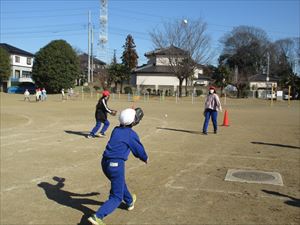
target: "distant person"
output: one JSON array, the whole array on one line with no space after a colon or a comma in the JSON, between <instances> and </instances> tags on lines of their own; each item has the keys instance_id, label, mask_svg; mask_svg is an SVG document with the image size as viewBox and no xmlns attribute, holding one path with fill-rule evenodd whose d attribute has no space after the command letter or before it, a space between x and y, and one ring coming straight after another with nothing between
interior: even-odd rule
<instances>
[{"instance_id":1,"label":"distant person","mask_svg":"<svg viewBox=\"0 0 300 225\"><path fill-rule=\"evenodd\" d=\"M45 101L47 98L47 93L45 88L43 88L41 92L42 100L43 101Z\"/></svg>"},{"instance_id":2,"label":"distant person","mask_svg":"<svg viewBox=\"0 0 300 225\"><path fill-rule=\"evenodd\" d=\"M65 94L64 89L61 89L61 95L63 101L65 98Z\"/></svg>"},{"instance_id":3,"label":"distant person","mask_svg":"<svg viewBox=\"0 0 300 225\"><path fill-rule=\"evenodd\" d=\"M205 108L204 112L205 120L203 126L203 131L202 129L203 134L207 135L207 131L210 118L212 119L212 121L215 135L217 132L217 123L218 111L222 111L222 109L220 101L218 96L216 93L216 91L215 87L212 86L209 88L209 92L206 99L205 104Z\"/></svg>"},{"instance_id":4,"label":"distant person","mask_svg":"<svg viewBox=\"0 0 300 225\"><path fill-rule=\"evenodd\" d=\"M24 93L24 101L28 100L29 102L30 100L30 93L27 88Z\"/></svg>"},{"instance_id":5,"label":"distant person","mask_svg":"<svg viewBox=\"0 0 300 225\"><path fill-rule=\"evenodd\" d=\"M106 177L110 180L111 186L109 197L97 211L95 214L88 218L88 221L95 225L105 225L103 218L111 213L124 201L127 206L127 210L133 210L136 199L136 195L129 192L126 183L125 164L131 151L135 157L148 164L148 156L136 132L131 128L139 123L143 116L143 111L139 108L135 109L128 108L121 112L119 117L120 125L114 128L114 129L103 153L101 163L102 169Z\"/></svg>"},{"instance_id":6,"label":"distant person","mask_svg":"<svg viewBox=\"0 0 300 225\"><path fill-rule=\"evenodd\" d=\"M111 115L115 116L117 112L116 110L112 110L108 108L107 102L108 102L110 96L110 92L106 90L104 92L103 90L102 96L99 100L96 106L95 116L96 122L96 124L87 137L88 138L94 138L96 135L101 126L102 122L103 124L103 126L100 132L100 136L103 137L105 136L105 133L108 128L110 124L107 118L107 113L111 114Z\"/></svg>"},{"instance_id":7,"label":"distant person","mask_svg":"<svg viewBox=\"0 0 300 225\"><path fill-rule=\"evenodd\" d=\"M37 102L41 100L41 90L42 89L38 88L36 90L36 100Z\"/></svg>"}]
</instances>

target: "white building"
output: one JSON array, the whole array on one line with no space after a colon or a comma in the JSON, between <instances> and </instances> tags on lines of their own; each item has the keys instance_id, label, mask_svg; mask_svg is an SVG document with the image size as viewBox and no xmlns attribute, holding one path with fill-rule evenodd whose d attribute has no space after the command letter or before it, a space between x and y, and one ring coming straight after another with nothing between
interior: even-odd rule
<instances>
[{"instance_id":1,"label":"white building","mask_svg":"<svg viewBox=\"0 0 300 225\"><path fill-rule=\"evenodd\" d=\"M267 76L264 74L257 74L250 77L249 78L249 85L250 89L252 92L256 92L256 96L259 98L267 98L267 93L271 94L271 90L273 89L274 94L277 87L277 83L279 79L275 77L271 76L268 79Z\"/></svg>"},{"instance_id":2,"label":"white building","mask_svg":"<svg viewBox=\"0 0 300 225\"><path fill-rule=\"evenodd\" d=\"M29 82L33 83L32 76L32 72L33 60L34 56L33 54L5 43L0 43L0 47L4 48L9 54L10 55L11 69L11 75L8 81L7 82L7 88L16 84L23 82Z\"/></svg>"},{"instance_id":3,"label":"white building","mask_svg":"<svg viewBox=\"0 0 300 225\"><path fill-rule=\"evenodd\" d=\"M168 48L158 49L144 54L148 59L147 64L137 68L133 71L133 74L131 83L137 87L137 89L142 90L146 88L151 88L156 90L165 89L163 90L169 89L173 91L176 91L179 85L179 80L176 75L172 71L170 63L169 58L174 59L180 60L180 56L183 60L185 53L182 49L172 46ZM200 78L203 73L202 68L198 67L200 68L195 69L193 79L189 81L188 86L193 86L194 82L201 82L197 79ZM185 86L185 79L182 85Z\"/></svg>"}]
</instances>

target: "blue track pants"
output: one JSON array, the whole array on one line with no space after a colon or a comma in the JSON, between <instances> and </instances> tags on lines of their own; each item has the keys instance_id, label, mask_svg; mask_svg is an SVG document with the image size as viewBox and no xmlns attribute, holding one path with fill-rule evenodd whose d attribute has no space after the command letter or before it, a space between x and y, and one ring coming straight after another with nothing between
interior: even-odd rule
<instances>
[{"instance_id":1,"label":"blue track pants","mask_svg":"<svg viewBox=\"0 0 300 225\"><path fill-rule=\"evenodd\" d=\"M208 126L210 117L211 117L214 129L214 132L217 132L217 120L218 112L215 110L210 109L206 109L205 112L205 120L203 126L203 133L207 133Z\"/></svg>"},{"instance_id":2,"label":"blue track pants","mask_svg":"<svg viewBox=\"0 0 300 225\"><path fill-rule=\"evenodd\" d=\"M99 129L100 129L101 125L102 122L97 120L96 123L95 127L94 127L90 133L90 135L95 136ZM104 134L108 128L110 124L111 123L107 120L105 120L103 124L104 124L100 132L102 134Z\"/></svg>"},{"instance_id":3,"label":"blue track pants","mask_svg":"<svg viewBox=\"0 0 300 225\"><path fill-rule=\"evenodd\" d=\"M110 180L111 184L111 188L109 198L98 210L96 213L96 216L101 219L113 212L121 203L124 199L124 202L128 205L129 205L133 202L132 196L128 190L125 180L125 161L120 159L110 159L102 158L101 165L102 165L102 169L106 177Z\"/></svg>"}]
</instances>

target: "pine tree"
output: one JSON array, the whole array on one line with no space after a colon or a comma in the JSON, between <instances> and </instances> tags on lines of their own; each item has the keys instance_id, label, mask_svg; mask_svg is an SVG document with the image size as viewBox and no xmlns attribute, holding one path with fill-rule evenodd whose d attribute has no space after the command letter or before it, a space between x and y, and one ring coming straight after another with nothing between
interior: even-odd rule
<instances>
[{"instance_id":1,"label":"pine tree","mask_svg":"<svg viewBox=\"0 0 300 225\"><path fill-rule=\"evenodd\" d=\"M112 61L112 64L117 64L116 51L116 49L114 49L114 53Z\"/></svg>"},{"instance_id":2,"label":"pine tree","mask_svg":"<svg viewBox=\"0 0 300 225\"><path fill-rule=\"evenodd\" d=\"M122 59L122 63L126 66L131 70L137 66L138 62L138 58L139 58L135 49L136 45L135 45L133 37L129 34L126 39L125 45L123 45L124 50L121 59Z\"/></svg>"}]
</instances>

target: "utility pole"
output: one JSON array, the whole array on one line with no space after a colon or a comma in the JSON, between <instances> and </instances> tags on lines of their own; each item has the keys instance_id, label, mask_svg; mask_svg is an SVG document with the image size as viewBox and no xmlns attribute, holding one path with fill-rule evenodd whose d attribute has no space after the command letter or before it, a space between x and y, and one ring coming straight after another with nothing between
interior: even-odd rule
<instances>
[{"instance_id":1,"label":"utility pole","mask_svg":"<svg viewBox=\"0 0 300 225\"><path fill-rule=\"evenodd\" d=\"M238 67L239 66L235 65L234 74L235 75L234 79L236 84L238 83Z\"/></svg>"},{"instance_id":2,"label":"utility pole","mask_svg":"<svg viewBox=\"0 0 300 225\"><path fill-rule=\"evenodd\" d=\"M91 45L90 47L90 29L91 13L89 9L88 16L88 82L89 84L91 80L90 77L90 53L91 55L90 49Z\"/></svg>"},{"instance_id":3,"label":"utility pole","mask_svg":"<svg viewBox=\"0 0 300 225\"><path fill-rule=\"evenodd\" d=\"M266 85L266 99L268 99L268 93L269 79L269 67L270 55L268 51L267 53L267 70ZM273 94L271 89L271 99L273 99Z\"/></svg>"},{"instance_id":4,"label":"utility pole","mask_svg":"<svg viewBox=\"0 0 300 225\"><path fill-rule=\"evenodd\" d=\"M94 65L93 57L94 59L93 54L93 49L94 41L94 37L93 24L91 27L91 81L93 84L94 78L93 80L94 76L93 77L94 73L94 66L93 63Z\"/></svg>"},{"instance_id":5,"label":"utility pole","mask_svg":"<svg viewBox=\"0 0 300 225\"><path fill-rule=\"evenodd\" d=\"M267 54L267 81L269 81L269 69L270 59L270 55L268 51Z\"/></svg>"}]
</instances>

